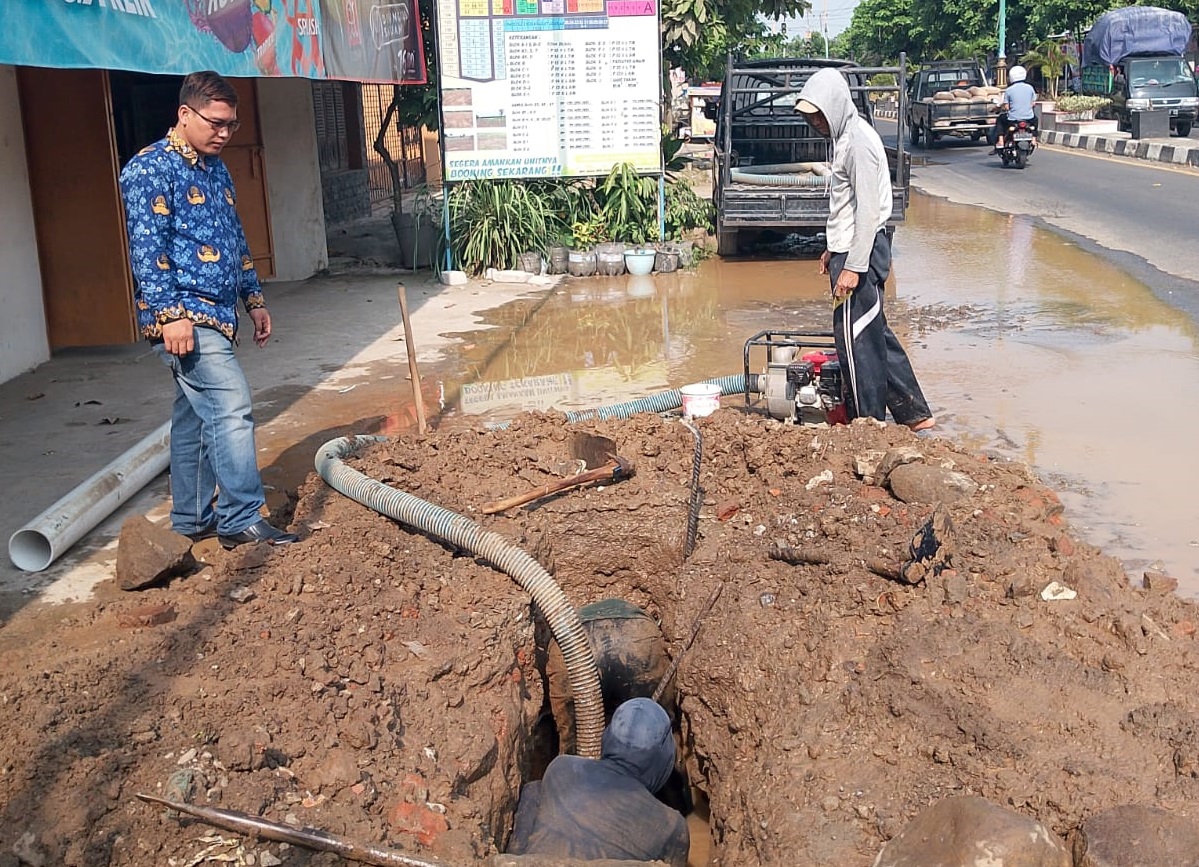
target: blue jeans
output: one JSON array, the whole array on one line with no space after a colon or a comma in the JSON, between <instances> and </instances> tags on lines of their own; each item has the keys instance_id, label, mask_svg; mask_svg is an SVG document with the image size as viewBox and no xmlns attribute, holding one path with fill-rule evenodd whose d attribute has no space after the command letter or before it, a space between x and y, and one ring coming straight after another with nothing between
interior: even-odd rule
<instances>
[{"instance_id":1,"label":"blue jeans","mask_svg":"<svg viewBox=\"0 0 1199 867\"><path fill-rule=\"evenodd\" d=\"M170 355L160 343L154 349L171 370L175 385L170 447L171 515L173 530L184 535L209 529L215 524L220 535L235 535L258 521L265 497L257 462L250 389L234 353L233 343L217 331L204 327L194 328L195 350L184 356ZM214 493L217 497L215 512L213 506Z\"/></svg>"}]
</instances>

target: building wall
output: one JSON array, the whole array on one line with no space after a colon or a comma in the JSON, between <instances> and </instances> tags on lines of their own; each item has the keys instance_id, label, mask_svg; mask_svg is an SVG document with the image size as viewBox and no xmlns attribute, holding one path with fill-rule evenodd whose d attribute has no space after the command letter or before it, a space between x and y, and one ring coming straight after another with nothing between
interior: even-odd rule
<instances>
[{"instance_id":1,"label":"building wall","mask_svg":"<svg viewBox=\"0 0 1199 867\"><path fill-rule=\"evenodd\" d=\"M305 79L258 79L259 115L261 126L277 280L304 280L328 265L321 177L319 167L310 82Z\"/></svg>"},{"instance_id":2,"label":"building wall","mask_svg":"<svg viewBox=\"0 0 1199 867\"><path fill-rule=\"evenodd\" d=\"M341 225L354 220L371 216L371 209L368 172L364 168L334 172L322 172L323 199L326 218L330 227Z\"/></svg>"},{"instance_id":3,"label":"building wall","mask_svg":"<svg viewBox=\"0 0 1199 867\"><path fill-rule=\"evenodd\" d=\"M12 66L0 66L0 382L7 381L47 360L49 356L40 274L15 71Z\"/></svg>"}]
</instances>

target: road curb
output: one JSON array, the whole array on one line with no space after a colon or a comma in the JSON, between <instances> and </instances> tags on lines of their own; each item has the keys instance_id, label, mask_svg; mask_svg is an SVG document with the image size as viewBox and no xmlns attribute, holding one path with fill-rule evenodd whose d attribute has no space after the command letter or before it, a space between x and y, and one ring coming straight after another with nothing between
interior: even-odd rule
<instances>
[{"instance_id":1,"label":"road curb","mask_svg":"<svg viewBox=\"0 0 1199 867\"><path fill-rule=\"evenodd\" d=\"M1041 130L1039 134L1040 139L1046 144L1095 152L1113 156L1199 168L1199 144L1174 144L1161 140L1137 140L1109 135L1070 133L1057 130Z\"/></svg>"}]
</instances>

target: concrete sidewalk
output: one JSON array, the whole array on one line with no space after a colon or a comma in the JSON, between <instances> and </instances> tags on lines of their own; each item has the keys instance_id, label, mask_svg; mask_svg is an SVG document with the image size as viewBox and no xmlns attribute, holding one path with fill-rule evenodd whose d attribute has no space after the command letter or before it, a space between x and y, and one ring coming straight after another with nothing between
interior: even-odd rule
<instances>
[{"instance_id":1,"label":"concrete sidewalk","mask_svg":"<svg viewBox=\"0 0 1199 867\"><path fill-rule=\"evenodd\" d=\"M454 287L441 286L428 275L382 269L358 270L286 284L268 284L265 291L276 335L262 351L245 339L237 351L254 393L259 455L270 508L278 510L311 470L316 449L328 439L351 432L395 432L411 424L413 403L396 284L405 282L428 411L437 411L437 365L454 339L445 335L483 328L477 313L546 287L526 284L493 284L477 281ZM50 602L87 598L94 583L112 576L119 524L131 514L147 514L154 520L167 518L167 477L159 477L48 569L39 573L20 572L7 557L9 536L168 420L174 393L168 372L146 343L128 346L62 351L36 369L0 385L0 542L0 619L33 600Z\"/></svg>"}]
</instances>

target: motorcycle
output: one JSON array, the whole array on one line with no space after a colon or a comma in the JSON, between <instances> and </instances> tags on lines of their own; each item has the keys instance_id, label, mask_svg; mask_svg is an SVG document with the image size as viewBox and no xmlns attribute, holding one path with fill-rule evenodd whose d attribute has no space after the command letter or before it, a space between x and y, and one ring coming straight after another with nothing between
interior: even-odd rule
<instances>
[{"instance_id":1,"label":"motorcycle","mask_svg":"<svg viewBox=\"0 0 1199 867\"><path fill-rule=\"evenodd\" d=\"M1014 164L1020 169L1024 169L1037 145L1037 128L1035 119L1028 120L1009 120L1006 125L1003 146L998 148L1002 162L1005 167Z\"/></svg>"}]
</instances>

